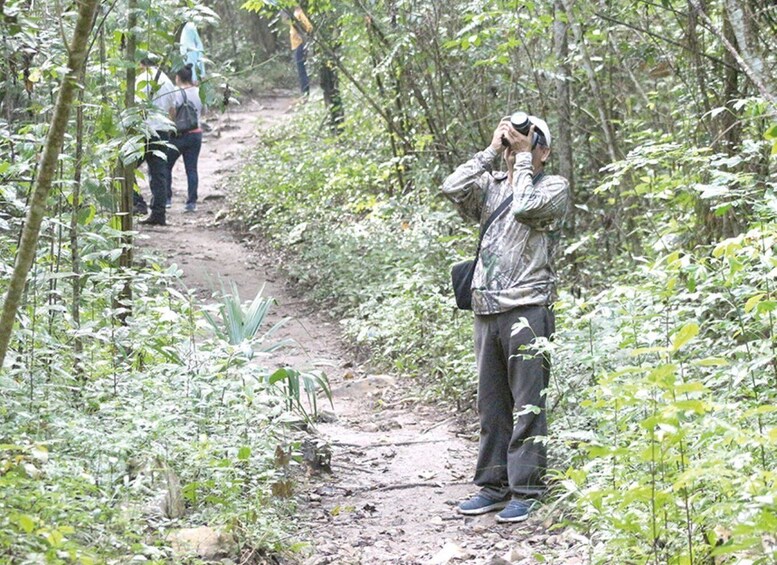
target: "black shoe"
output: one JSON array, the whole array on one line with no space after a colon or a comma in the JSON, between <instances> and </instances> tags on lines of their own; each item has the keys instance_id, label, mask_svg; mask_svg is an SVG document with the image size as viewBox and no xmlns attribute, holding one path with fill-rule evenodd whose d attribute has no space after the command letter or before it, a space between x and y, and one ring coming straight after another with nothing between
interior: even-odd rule
<instances>
[{"instance_id":1,"label":"black shoe","mask_svg":"<svg viewBox=\"0 0 777 565\"><path fill-rule=\"evenodd\" d=\"M136 204L133 208L133 214L136 215L144 215L148 214L148 208L145 204L143 205Z\"/></svg>"},{"instance_id":2,"label":"black shoe","mask_svg":"<svg viewBox=\"0 0 777 565\"><path fill-rule=\"evenodd\" d=\"M143 220L141 220L137 223L144 225L152 225L165 226L166 224L165 218L161 218L152 214Z\"/></svg>"}]
</instances>

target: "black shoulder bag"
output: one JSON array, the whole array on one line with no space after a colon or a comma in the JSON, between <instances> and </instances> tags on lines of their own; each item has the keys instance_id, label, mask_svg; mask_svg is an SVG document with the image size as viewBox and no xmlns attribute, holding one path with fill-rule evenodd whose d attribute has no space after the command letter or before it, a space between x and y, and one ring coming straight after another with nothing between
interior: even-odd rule
<instances>
[{"instance_id":1,"label":"black shoulder bag","mask_svg":"<svg viewBox=\"0 0 777 565\"><path fill-rule=\"evenodd\" d=\"M483 238L487 230L490 226L504 211L511 204L513 197L511 193L490 216L481 229L476 254L474 260L462 261L453 265L451 271L452 284L456 301L457 307L463 310L472 310L472 283L475 267L477 263Z\"/></svg>"}]
</instances>

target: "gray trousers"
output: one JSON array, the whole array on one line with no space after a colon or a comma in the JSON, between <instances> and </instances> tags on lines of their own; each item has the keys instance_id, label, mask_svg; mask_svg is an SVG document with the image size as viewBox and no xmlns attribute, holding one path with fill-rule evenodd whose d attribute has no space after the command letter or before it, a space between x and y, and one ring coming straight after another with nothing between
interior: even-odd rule
<instances>
[{"instance_id":1,"label":"gray trousers","mask_svg":"<svg viewBox=\"0 0 777 565\"><path fill-rule=\"evenodd\" d=\"M479 452L474 481L484 495L494 499L540 497L545 491L544 476L547 464L546 448L542 440L547 433L544 389L549 385L550 367L549 358L531 347L535 337L550 337L555 329L555 319L552 311L547 306L528 306L493 315L475 316L474 331L478 376L478 407L480 422L480 437ZM520 329L520 318L525 318L529 326ZM526 409L527 405L539 408L539 413ZM514 418L513 410L524 413ZM538 435L541 441L533 441Z\"/></svg>"}]
</instances>

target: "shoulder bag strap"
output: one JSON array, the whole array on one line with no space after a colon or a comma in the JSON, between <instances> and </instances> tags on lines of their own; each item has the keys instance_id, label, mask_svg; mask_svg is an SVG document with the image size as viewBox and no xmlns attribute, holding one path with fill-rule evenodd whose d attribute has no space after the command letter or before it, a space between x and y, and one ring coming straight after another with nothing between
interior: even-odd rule
<instances>
[{"instance_id":1,"label":"shoulder bag strap","mask_svg":"<svg viewBox=\"0 0 777 565\"><path fill-rule=\"evenodd\" d=\"M487 230L490 226L504 211L511 203L513 199L513 194L511 193L490 216L481 229L477 250L475 256L475 262L477 262L483 238Z\"/></svg>"},{"instance_id":2,"label":"shoulder bag strap","mask_svg":"<svg viewBox=\"0 0 777 565\"><path fill-rule=\"evenodd\" d=\"M513 199L513 194L511 193L490 216L480 231L479 241L475 257L475 262L477 262L483 238L487 230L490 226L504 211L511 203ZM532 182L535 186L544 176L544 171L541 171L533 177Z\"/></svg>"}]
</instances>

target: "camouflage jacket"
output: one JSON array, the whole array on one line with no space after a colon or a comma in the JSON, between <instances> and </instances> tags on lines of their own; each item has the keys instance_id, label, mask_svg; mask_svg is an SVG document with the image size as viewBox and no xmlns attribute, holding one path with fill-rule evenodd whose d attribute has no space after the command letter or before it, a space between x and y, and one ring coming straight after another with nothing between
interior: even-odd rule
<instances>
[{"instance_id":1,"label":"camouflage jacket","mask_svg":"<svg viewBox=\"0 0 777 565\"><path fill-rule=\"evenodd\" d=\"M513 173L513 186L509 186L506 173L490 173L491 165L497 154L493 149L487 148L459 167L446 179L442 187L443 194L455 204L463 217L480 222L481 227L512 190L513 198L512 206L493 222L484 236L473 279L473 312L479 315L501 313L520 306L535 305L550 305L555 299L556 276L552 264L553 249L559 227L570 201L568 180L558 175L544 175L533 184L531 153L517 153Z\"/></svg>"}]
</instances>

